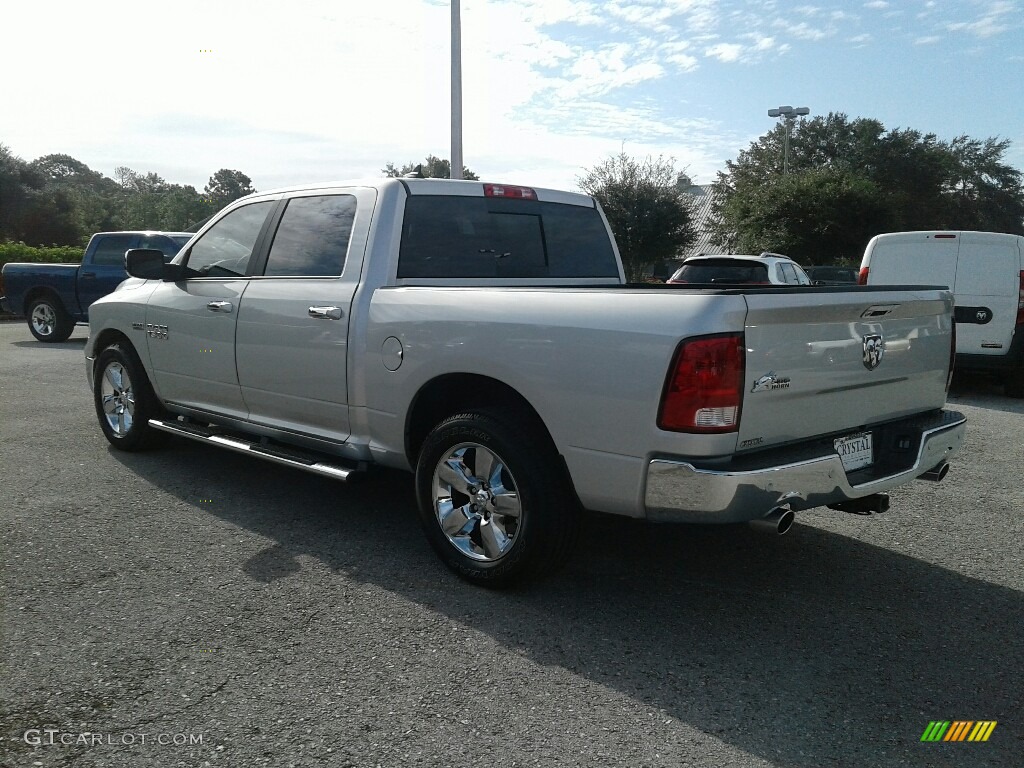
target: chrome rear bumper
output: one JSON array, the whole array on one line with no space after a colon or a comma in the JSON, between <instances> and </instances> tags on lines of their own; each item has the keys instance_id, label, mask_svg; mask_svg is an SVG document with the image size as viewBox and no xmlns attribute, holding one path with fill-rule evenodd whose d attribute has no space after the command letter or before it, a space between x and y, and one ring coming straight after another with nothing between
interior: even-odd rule
<instances>
[{"instance_id":1,"label":"chrome rear bumper","mask_svg":"<svg viewBox=\"0 0 1024 768\"><path fill-rule=\"evenodd\" d=\"M702 523L734 523L760 519L783 504L796 511L858 498L888 490L917 478L958 453L962 447L966 431L966 418L960 413L944 411L937 416L914 420L914 428L919 436L918 451L911 465L881 477L870 477L859 483L850 481L837 453L829 453L801 460L751 468L701 468L690 462L664 458L653 458L648 464L645 503L647 518L656 521Z\"/></svg>"}]
</instances>

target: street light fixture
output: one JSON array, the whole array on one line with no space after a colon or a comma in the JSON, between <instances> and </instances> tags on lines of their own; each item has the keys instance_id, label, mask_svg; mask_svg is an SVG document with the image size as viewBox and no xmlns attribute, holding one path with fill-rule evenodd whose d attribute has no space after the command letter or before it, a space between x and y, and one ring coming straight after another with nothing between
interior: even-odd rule
<instances>
[{"instance_id":1,"label":"street light fixture","mask_svg":"<svg viewBox=\"0 0 1024 768\"><path fill-rule=\"evenodd\" d=\"M799 116L805 116L809 114L809 108L805 107L793 107L788 105L768 110L768 116L775 118L784 118L785 122L784 157L784 174L788 174L790 135L794 119Z\"/></svg>"}]
</instances>

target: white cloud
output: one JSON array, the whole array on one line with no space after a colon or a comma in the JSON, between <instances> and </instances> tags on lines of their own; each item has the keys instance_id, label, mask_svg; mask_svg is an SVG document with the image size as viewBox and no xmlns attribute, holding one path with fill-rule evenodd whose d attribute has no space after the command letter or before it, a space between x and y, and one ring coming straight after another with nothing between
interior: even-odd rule
<instances>
[{"instance_id":1,"label":"white cloud","mask_svg":"<svg viewBox=\"0 0 1024 768\"><path fill-rule=\"evenodd\" d=\"M705 56L727 63L738 61L743 53L744 47L741 45L733 43L720 43L710 47L705 50Z\"/></svg>"},{"instance_id":2,"label":"white cloud","mask_svg":"<svg viewBox=\"0 0 1024 768\"><path fill-rule=\"evenodd\" d=\"M1016 3L1000 0L988 3L980 17L971 22L957 22L948 24L947 28L952 31L965 32L981 39L992 37L1003 33L1009 30L1014 26L1009 17L1020 12Z\"/></svg>"},{"instance_id":3,"label":"white cloud","mask_svg":"<svg viewBox=\"0 0 1024 768\"><path fill-rule=\"evenodd\" d=\"M673 41L660 46L658 51L666 63L673 64L675 69L682 72L689 72L695 70L698 66L698 59L689 52L692 46L688 41Z\"/></svg>"},{"instance_id":4,"label":"white cloud","mask_svg":"<svg viewBox=\"0 0 1024 768\"><path fill-rule=\"evenodd\" d=\"M942 37L938 35L932 35L928 36L917 37L914 41L914 45L928 45L937 43L941 41Z\"/></svg>"},{"instance_id":5,"label":"white cloud","mask_svg":"<svg viewBox=\"0 0 1024 768\"><path fill-rule=\"evenodd\" d=\"M890 4L884 0L871 0L870 2L864 3L864 7L874 10L883 10L888 8Z\"/></svg>"},{"instance_id":6,"label":"white cloud","mask_svg":"<svg viewBox=\"0 0 1024 768\"><path fill-rule=\"evenodd\" d=\"M805 22L795 24L778 19L772 23L775 28L783 29L786 35L792 37L803 40L818 41L835 35L836 31L835 27L831 25L825 28L813 27Z\"/></svg>"}]
</instances>

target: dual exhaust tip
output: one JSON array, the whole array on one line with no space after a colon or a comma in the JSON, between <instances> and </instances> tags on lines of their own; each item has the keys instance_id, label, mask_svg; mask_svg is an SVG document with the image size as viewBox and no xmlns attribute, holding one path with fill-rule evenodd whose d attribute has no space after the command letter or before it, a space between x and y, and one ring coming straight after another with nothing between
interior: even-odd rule
<instances>
[{"instance_id":1,"label":"dual exhaust tip","mask_svg":"<svg viewBox=\"0 0 1024 768\"><path fill-rule=\"evenodd\" d=\"M934 482L938 482L944 479L948 472L950 467L948 463L944 461L930 470L919 476L919 479L927 480Z\"/></svg>"},{"instance_id":2,"label":"dual exhaust tip","mask_svg":"<svg viewBox=\"0 0 1024 768\"><path fill-rule=\"evenodd\" d=\"M777 507L770 512L765 517L750 521L750 526L754 529L776 534L783 535L789 531L794 521L795 516L792 510L785 507Z\"/></svg>"}]
</instances>

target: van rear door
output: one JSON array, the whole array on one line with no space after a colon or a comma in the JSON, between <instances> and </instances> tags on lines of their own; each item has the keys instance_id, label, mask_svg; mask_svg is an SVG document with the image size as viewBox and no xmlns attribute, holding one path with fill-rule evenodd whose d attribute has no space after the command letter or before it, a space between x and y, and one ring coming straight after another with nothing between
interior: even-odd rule
<instances>
[{"instance_id":1,"label":"van rear door","mask_svg":"<svg viewBox=\"0 0 1024 768\"><path fill-rule=\"evenodd\" d=\"M960 246L960 233L948 232L908 232L879 235L872 239L866 251L865 265L869 268L867 285L943 285L952 291L956 280L958 251Z\"/></svg>"},{"instance_id":2,"label":"van rear door","mask_svg":"<svg viewBox=\"0 0 1024 768\"><path fill-rule=\"evenodd\" d=\"M1018 307L1020 263L1019 238L1004 234L973 232L961 232L958 238L960 242L954 289L957 324L957 352L963 354L988 355L1006 355L1013 337Z\"/></svg>"}]
</instances>

